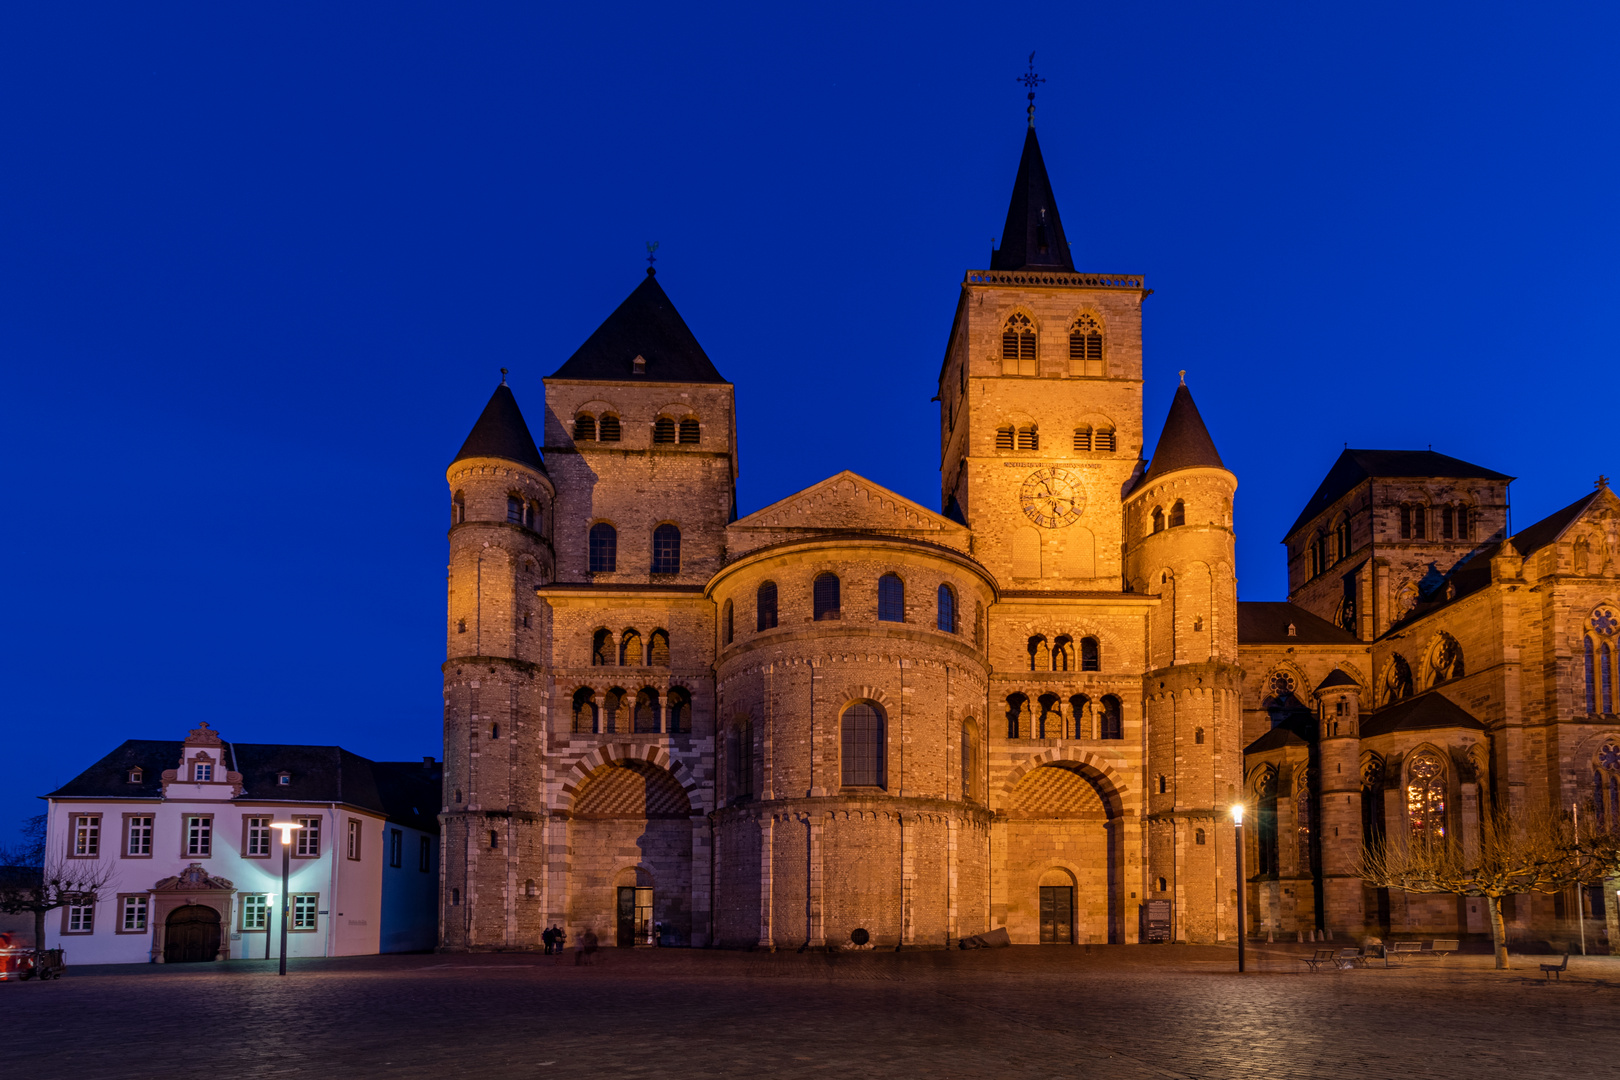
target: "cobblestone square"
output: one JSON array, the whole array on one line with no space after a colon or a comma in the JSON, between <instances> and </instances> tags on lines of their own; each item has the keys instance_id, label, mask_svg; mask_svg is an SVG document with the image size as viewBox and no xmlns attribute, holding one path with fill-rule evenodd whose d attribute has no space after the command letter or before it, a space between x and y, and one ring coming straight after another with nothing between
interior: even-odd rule
<instances>
[{"instance_id":1,"label":"cobblestone square","mask_svg":"<svg viewBox=\"0 0 1620 1080\"><path fill-rule=\"evenodd\" d=\"M775 954L677 950L607 950L583 968L569 955L422 955L298 961L284 980L265 962L71 969L60 982L0 985L9 1076L82 1080L216 1080L221 1077L739 1077L1168 1077L1490 1078L1615 1075L1620 1064L1620 958L1575 956L1562 983L1543 982L1533 957L1515 957L1516 971L1495 973L1484 955L1413 962L1404 967L1305 973L1293 947L1256 948L1248 975L1237 975L1233 948L1126 946L957 952Z\"/></svg>"}]
</instances>

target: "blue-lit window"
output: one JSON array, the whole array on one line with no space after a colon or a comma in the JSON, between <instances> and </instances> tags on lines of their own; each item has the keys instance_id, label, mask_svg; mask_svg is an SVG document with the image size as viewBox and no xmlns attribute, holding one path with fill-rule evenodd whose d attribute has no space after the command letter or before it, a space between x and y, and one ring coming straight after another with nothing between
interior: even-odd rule
<instances>
[{"instance_id":1,"label":"blue-lit window","mask_svg":"<svg viewBox=\"0 0 1620 1080\"><path fill-rule=\"evenodd\" d=\"M878 619L882 621L905 622L904 585L900 578L893 574L885 574L880 579L878 585Z\"/></svg>"},{"instance_id":2,"label":"blue-lit window","mask_svg":"<svg viewBox=\"0 0 1620 1080\"><path fill-rule=\"evenodd\" d=\"M602 522L592 526L589 533L589 572L598 573L614 572L616 568L616 530L610 525Z\"/></svg>"}]
</instances>

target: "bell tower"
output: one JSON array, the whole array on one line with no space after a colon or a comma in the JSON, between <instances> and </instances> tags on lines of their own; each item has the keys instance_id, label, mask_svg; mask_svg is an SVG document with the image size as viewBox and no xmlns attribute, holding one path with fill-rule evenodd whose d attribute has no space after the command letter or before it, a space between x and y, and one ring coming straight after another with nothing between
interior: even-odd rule
<instances>
[{"instance_id":1,"label":"bell tower","mask_svg":"<svg viewBox=\"0 0 1620 1080\"><path fill-rule=\"evenodd\" d=\"M939 380L942 511L973 529L974 554L1006 588L1021 590L1121 589L1121 493L1138 468L1141 448L1141 303L1148 293L1140 276L1078 273L1033 125L1033 106L999 248L990 253L989 269L966 272Z\"/></svg>"}]
</instances>

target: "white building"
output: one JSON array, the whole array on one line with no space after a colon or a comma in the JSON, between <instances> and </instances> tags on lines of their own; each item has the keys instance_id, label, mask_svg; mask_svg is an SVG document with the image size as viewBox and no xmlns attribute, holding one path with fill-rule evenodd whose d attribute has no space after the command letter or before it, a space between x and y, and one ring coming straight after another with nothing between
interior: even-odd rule
<instances>
[{"instance_id":1,"label":"white building","mask_svg":"<svg viewBox=\"0 0 1620 1080\"><path fill-rule=\"evenodd\" d=\"M52 858L105 860L114 874L95 904L53 912L47 926L47 945L64 947L70 964L201 961L279 956L282 850L273 821L300 823L291 847L289 957L334 956L433 948L437 938L438 830L442 774L432 757L420 764L373 762L336 747L227 743L204 722L184 740L130 740L48 797L47 851Z\"/></svg>"}]
</instances>

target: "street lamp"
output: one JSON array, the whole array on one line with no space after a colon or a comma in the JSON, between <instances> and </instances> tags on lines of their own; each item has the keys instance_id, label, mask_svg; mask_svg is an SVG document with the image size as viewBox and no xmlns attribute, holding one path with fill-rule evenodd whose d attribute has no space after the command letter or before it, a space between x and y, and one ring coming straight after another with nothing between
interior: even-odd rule
<instances>
[{"instance_id":1,"label":"street lamp","mask_svg":"<svg viewBox=\"0 0 1620 1080\"><path fill-rule=\"evenodd\" d=\"M1235 838L1237 877L1237 929L1238 969L1240 973L1245 972L1245 911L1246 895L1245 850L1243 831L1243 819L1244 807L1242 803L1232 805L1231 812L1235 828Z\"/></svg>"},{"instance_id":2,"label":"street lamp","mask_svg":"<svg viewBox=\"0 0 1620 1080\"><path fill-rule=\"evenodd\" d=\"M280 830L283 855L282 864L282 888L281 892L282 914L280 937L280 954L279 975L286 975L288 932L291 903L289 890L290 852L293 833L304 826L291 822L272 822L270 828Z\"/></svg>"}]
</instances>

